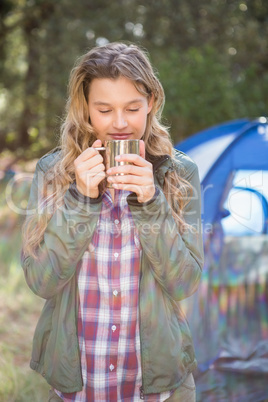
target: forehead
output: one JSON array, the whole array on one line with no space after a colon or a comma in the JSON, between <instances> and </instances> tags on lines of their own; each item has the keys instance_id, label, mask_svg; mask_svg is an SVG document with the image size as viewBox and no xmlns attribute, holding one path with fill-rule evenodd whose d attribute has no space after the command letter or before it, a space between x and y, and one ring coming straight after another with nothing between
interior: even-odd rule
<instances>
[{"instance_id":1,"label":"forehead","mask_svg":"<svg viewBox=\"0 0 268 402\"><path fill-rule=\"evenodd\" d=\"M120 77L116 79L103 78L99 78L93 79L90 85L89 92L89 101L92 102L112 100L123 100L128 101L133 99L137 99L141 100L146 99L146 96L141 93L136 87L133 81L124 77Z\"/></svg>"}]
</instances>

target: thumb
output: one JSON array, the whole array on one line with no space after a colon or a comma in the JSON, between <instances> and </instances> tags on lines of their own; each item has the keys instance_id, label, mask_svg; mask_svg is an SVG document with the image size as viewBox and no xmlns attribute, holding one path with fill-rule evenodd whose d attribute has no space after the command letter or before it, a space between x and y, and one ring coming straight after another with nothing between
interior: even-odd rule
<instances>
[{"instance_id":1,"label":"thumb","mask_svg":"<svg viewBox=\"0 0 268 402\"><path fill-rule=\"evenodd\" d=\"M92 147L101 147L102 145L102 143L100 139L97 139L92 145Z\"/></svg>"},{"instance_id":2,"label":"thumb","mask_svg":"<svg viewBox=\"0 0 268 402\"><path fill-rule=\"evenodd\" d=\"M140 140L140 156L145 159L145 144L143 140Z\"/></svg>"}]
</instances>

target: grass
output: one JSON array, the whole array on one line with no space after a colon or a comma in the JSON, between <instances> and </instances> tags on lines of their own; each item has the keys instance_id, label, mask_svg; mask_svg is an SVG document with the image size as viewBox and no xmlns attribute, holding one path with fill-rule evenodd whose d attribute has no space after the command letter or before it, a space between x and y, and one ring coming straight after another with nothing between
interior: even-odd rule
<instances>
[{"instance_id":1,"label":"grass","mask_svg":"<svg viewBox=\"0 0 268 402\"><path fill-rule=\"evenodd\" d=\"M8 276L0 278L0 303L1 307L0 314L0 402L45 402L48 398L47 396L49 387L42 377L30 369L29 364L31 353L31 344L34 331L43 303L42 299L35 296L28 288L24 280L22 269L18 269L17 265L12 265Z\"/></svg>"},{"instance_id":2,"label":"grass","mask_svg":"<svg viewBox=\"0 0 268 402\"><path fill-rule=\"evenodd\" d=\"M6 189L7 183L3 179L0 183L0 307L0 402L47 402L49 386L42 376L30 369L29 364L31 356L31 352L32 340L34 332L44 301L33 294L26 284L20 262L21 238L21 227L23 216L18 214L10 206L6 200ZM26 206L29 192L30 185L29 181L19 183L14 187L14 191L12 195L12 204L18 206Z\"/></svg>"}]
</instances>

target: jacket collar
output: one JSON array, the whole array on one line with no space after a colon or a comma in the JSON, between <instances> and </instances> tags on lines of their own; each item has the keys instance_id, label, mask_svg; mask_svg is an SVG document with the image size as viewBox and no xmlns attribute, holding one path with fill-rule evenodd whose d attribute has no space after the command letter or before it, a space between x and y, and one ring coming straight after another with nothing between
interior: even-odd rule
<instances>
[{"instance_id":1,"label":"jacket collar","mask_svg":"<svg viewBox=\"0 0 268 402\"><path fill-rule=\"evenodd\" d=\"M164 162L171 159L170 155L166 154L159 156L154 156L146 152L146 160L147 160L152 163L153 167L153 171L155 172Z\"/></svg>"},{"instance_id":2,"label":"jacket collar","mask_svg":"<svg viewBox=\"0 0 268 402\"><path fill-rule=\"evenodd\" d=\"M165 175L168 170L172 169L172 159L170 155L166 154L159 156L154 156L148 153L146 153L146 159L153 164L153 172L157 179L162 188L163 187Z\"/></svg>"}]
</instances>

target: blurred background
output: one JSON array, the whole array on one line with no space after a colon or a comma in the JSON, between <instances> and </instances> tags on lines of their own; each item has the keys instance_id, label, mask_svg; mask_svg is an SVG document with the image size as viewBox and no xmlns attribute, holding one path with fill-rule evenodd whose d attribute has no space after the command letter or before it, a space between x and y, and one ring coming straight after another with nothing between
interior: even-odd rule
<instances>
[{"instance_id":1,"label":"blurred background","mask_svg":"<svg viewBox=\"0 0 268 402\"><path fill-rule=\"evenodd\" d=\"M46 401L48 387L41 378L29 369L32 336L43 302L26 288L20 264L21 224L23 220L33 173L37 159L57 144L66 101L68 76L75 60L93 46L121 40L133 42L146 48L165 90L166 102L163 114L163 121L169 125L174 145L192 156L199 166L203 201L202 219L206 254L206 262L200 290L193 298L186 301L185 307L194 336L199 366L196 374L198 401L264 401L267 396L268 353L267 348L268 329L267 298L267 210L265 206L268 168L265 159L267 148L267 121L259 116L267 116L268 95L268 0L156 0L152 1L120 0L113 2L106 0L1 0L0 7L0 280L0 401ZM243 157L253 153L254 158L246 163ZM263 150L259 165L252 163ZM258 218L252 218L253 211L259 211ZM264 198L248 189L255 188ZM241 210L242 205L250 205L249 209ZM255 253L249 254L250 245Z\"/></svg>"}]
</instances>

